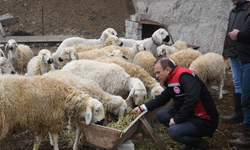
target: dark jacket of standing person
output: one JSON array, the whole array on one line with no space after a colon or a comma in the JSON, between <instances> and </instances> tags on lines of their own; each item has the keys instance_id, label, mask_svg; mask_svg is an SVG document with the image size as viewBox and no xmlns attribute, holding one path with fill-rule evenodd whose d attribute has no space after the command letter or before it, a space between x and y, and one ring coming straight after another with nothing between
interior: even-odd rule
<instances>
[{"instance_id":1,"label":"dark jacket of standing person","mask_svg":"<svg viewBox=\"0 0 250 150\"><path fill-rule=\"evenodd\" d=\"M232 31L234 29L241 29L241 28L243 24L248 11L250 8L249 2L245 2L242 6L235 6L231 11L229 17L229 19L227 31L224 43L223 51L222 56L226 58L237 58L238 54L237 50L236 49L236 41L233 41L228 35L228 33Z\"/></svg>"},{"instance_id":2,"label":"dark jacket of standing person","mask_svg":"<svg viewBox=\"0 0 250 150\"><path fill-rule=\"evenodd\" d=\"M245 62L250 62L250 32L249 34L250 30L250 18L249 20L250 15L250 11L248 11L248 13L245 18L246 21L245 22L237 36L237 41L240 41L238 42L237 43L237 48L239 53L238 56L237 60Z\"/></svg>"}]
</instances>

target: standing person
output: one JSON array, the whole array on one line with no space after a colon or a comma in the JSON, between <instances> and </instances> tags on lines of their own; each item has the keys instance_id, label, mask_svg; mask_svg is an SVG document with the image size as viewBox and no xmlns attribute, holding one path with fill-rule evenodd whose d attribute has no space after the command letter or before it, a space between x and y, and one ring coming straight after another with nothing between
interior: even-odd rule
<instances>
[{"instance_id":1,"label":"standing person","mask_svg":"<svg viewBox=\"0 0 250 150\"><path fill-rule=\"evenodd\" d=\"M201 138L207 136L212 137L218 125L218 113L213 100L208 90L205 85L190 69L186 68L182 68L174 65L170 59L164 57L157 60L155 64L156 77L163 83L166 88L160 95L146 103L133 109L139 114L145 110L151 111L166 104L172 97L174 101L174 107L162 109L157 112L157 118L159 122L169 127L168 129L169 135L172 139L180 143L186 144L183 146L179 147L184 150L195 149L203 150L208 146L208 142Z\"/></svg>"},{"instance_id":2,"label":"standing person","mask_svg":"<svg viewBox=\"0 0 250 150\"><path fill-rule=\"evenodd\" d=\"M230 116L223 117L222 120L226 122L240 122L242 121L244 117L241 106L241 95L242 89L241 91L240 71L240 64L238 60L236 59L238 55L238 51L236 48L236 42L229 37L228 33L232 31L234 29L240 29L244 21L245 17L247 13L250 8L247 0L232 0L233 4L235 5L231 11L229 17L228 26L226 35L224 45L222 56L223 56L224 60L230 59L230 64L232 72L234 85L235 87L235 92L233 95L235 112Z\"/></svg>"},{"instance_id":3,"label":"standing person","mask_svg":"<svg viewBox=\"0 0 250 150\"><path fill-rule=\"evenodd\" d=\"M235 29L231 32L229 34L232 40L238 41L237 42L238 57L237 60L240 61L241 84L242 93L241 96L241 104L243 111L244 116L244 120L242 125L242 129L243 133L233 133L233 135L238 138L236 140L232 140L231 139L230 144L241 148L245 148L250 147L250 87L249 89L250 81L250 77L249 79L250 71L250 10L249 10L246 16L244 24L242 26L241 30Z\"/></svg>"}]
</instances>

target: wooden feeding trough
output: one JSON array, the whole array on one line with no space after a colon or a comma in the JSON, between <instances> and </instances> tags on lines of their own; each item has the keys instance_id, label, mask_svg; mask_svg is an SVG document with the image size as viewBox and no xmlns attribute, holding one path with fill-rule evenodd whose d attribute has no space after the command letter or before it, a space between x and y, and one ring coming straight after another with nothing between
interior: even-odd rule
<instances>
[{"instance_id":1,"label":"wooden feeding trough","mask_svg":"<svg viewBox=\"0 0 250 150\"><path fill-rule=\"evenodd\" d=\"M149 121L156 118L156 114L159 109L171 107L173 104L172 100L162 107L158 108L153 111L145 111L138 115L134 121L125 129L123 130L124 131L111 128L94 124L85 125L87 124L85 122L81 122L81 128L83 132L82 141L84 145L86 145L101 149L110 150L115 150L123 143L133 135L142 127L146 134L150 137L152 141L159 150L164 150L167 148L166 147L161 141L157 135L153 130L149 123Z\"/></svg>"}]
</instances>

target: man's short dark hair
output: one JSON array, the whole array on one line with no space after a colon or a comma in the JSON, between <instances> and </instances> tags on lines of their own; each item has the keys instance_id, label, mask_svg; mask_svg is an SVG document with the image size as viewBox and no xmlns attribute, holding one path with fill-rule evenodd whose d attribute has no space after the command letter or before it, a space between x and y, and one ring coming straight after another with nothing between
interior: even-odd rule
<instances>
[{"instance_id":1,"label":"man's short dark hair","mask_svg":"<svg viewBox=\"0 0 250 150\"><path fill-rule=\"evenodd\" d=\"M168 57L159 57L155 62L155 64L159 62L161 65L163 69L164 71L166 67L168 67L172 69L173 69L175 65L174 64Z\"/></svg>"}]
</instances>

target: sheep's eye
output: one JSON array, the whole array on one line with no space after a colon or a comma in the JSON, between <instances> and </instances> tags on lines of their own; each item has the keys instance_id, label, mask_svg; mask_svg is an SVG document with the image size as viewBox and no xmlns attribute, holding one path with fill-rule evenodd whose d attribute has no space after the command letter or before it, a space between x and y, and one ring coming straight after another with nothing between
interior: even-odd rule
<instances>
[{"instance_id":1,"label":"sheep's eye","mask_svg":"<svg viewBox=\"0 0 250 150\"><path fill-rule=\"evenodd\" d=\"M112 33L113 35L115 34L113 33Z\"/></svg>"},{"instance_id":2,"label":"sheep's eye","mask_svg":"<svg viewBox=\"0 0 250 150\"><path fill-rule=\"evenodd\" d=\"M95 110L96 113L99 113L99 110Z\"/></svg>"},{"instance_id":3,"label":"sheep's eye","mask_svg":"<svg viewBox=\"0 0 250 150\"><path fill-rule=\"evenodd\" d=\"M70 53L65 53L68 55Z\"/></svg>"}]
</instances>

